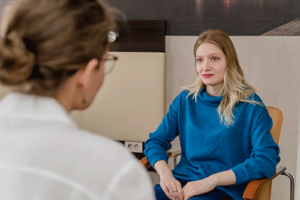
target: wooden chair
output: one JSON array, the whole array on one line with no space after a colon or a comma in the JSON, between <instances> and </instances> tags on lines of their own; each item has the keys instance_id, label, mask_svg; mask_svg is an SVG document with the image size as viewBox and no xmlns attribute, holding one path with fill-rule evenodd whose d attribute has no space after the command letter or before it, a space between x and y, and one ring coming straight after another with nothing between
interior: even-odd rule
<instances>
[{"instance_id":1,"label":"wooden chair","mask_svg":"<svg viewBox=\"0 0 300 200\"><path fill-rule=\"evenodd\" d=\"M290 180L290 200L294 200L294 180L291 174L285 172L286 168L281 166L279 167L278 167L275 174L271 178L267 178L255 180L250 181L245 190L243 195L243 199L246 200L270 200L271 198L271 194L272 180L276 178L279 175L283 175L287 176ZM273 125L270 131L273 137L274 141L278 144L281 129L283 121L283 115L281 110L277 108L273 107L267 106L268 111L273 121ZM177 157L182 153L177 153L173 154L170 152L168 152L169 156L169 158L173 158L174 168L177 162ZM140 161L146 168L150 168L150 164L146 158L142 158Z\"/></svg>"}]
</instances>

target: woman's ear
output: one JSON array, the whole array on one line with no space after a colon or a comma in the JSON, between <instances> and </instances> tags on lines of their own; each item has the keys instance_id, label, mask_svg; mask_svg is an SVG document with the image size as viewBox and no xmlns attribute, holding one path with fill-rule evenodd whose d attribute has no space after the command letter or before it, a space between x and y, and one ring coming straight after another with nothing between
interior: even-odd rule
<instances>
[{"instance_id":1,"label":"woman's ear","mask_svg":"<svg viewBox=\"0 0 300 200\"><path fill-rule=\"evenodd\" d=\"M85 90L89 87L90 79L92 74L95 70L98 65L99 65L99 61L96 59L91 59L86 65L86 66L82 68L77 72L78 74L78 79L77 83L81 86L83 90Z\"/></svg>"}]
</instances>

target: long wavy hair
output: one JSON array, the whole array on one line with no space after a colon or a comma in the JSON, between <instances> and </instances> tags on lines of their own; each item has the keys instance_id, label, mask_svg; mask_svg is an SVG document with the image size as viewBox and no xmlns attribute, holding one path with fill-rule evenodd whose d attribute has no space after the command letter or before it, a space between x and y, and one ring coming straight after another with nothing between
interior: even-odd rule
<instances>
[{"instance_id":1,"label":"long wavy hair","mask_svg":"<svg viewBox=\"0 0 300 200\"><path fill-rule=\"evenodd\" d=\"M220 122L225 124L227 126L234 124L234 117L233 110L236 104L240 102L246 102L254 104L262 104L254 100L255 89L250 85L246 81L242 70L239 63L237 54L234 46L231 40L228 35L224 32L220 30L214 29L210 29L203 32L199 35L194 47L194 54L196 58L196 52L199 46L204 43L211 43L215 45L222 50L225 55L226 59L226 67L224 77L224 82L221 93L222 91L223 98L218 108L218 114L220 118ZM197 72L197 77L195 82L191 85L182 87L182 89L185 89L189 91L188 96L192 95L197 103L197 96L201 88L205 86ZM249 98L251 95L253 98Z\"/></svg>"}]
</instances>

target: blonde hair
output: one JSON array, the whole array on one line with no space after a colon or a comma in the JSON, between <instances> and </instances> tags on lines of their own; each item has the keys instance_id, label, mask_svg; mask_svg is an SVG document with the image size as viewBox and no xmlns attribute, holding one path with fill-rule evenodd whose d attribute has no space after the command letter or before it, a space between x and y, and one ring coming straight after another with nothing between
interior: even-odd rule
<instances>
[{"instance_id":1,"label":"blonde hair","mask_svg":"<svg viewBox=\"0 0 300 200\"><path fill-rule=\"evenodd\" d=\"M226 67L224 77L224 82L221 93L222 91L223 98L218 108L218 114L220 118L220 122L222 122L227 126L234 124L234 119L233 110L236 104L240 102L246 102L254 104L262 104L254 100L255 89L250 85L246 81L242 70L239 63L237 54L234 46L231 40L228 35L224 32L220 30L214 29L210 29L201 33L198 38L195 44L194 49L194 54L196 58L196 51L200 45L206 42L211 43L215 45L221 49L225 55L226 59ZM205 85L201 80L198 74L196 80L192 85L181 87L189 91L188 96L192 95L197 103L197 96L201 88L203 88ZM252 95L253 99L248 99Z\"/></svg>"},{"instance_id":2,"label":"blonde hair","mask_svg":"<svg viewBox=\"0 0 300 200\"><path fill-rule=\"evenodd\" d=\"M4 20L2 26L0 42L0 83L4 85L14 87L17 91L27 93L42 95L53 95L57 88L78 70L94 58L100 60L109 47L108 36L108 32L113 29L115 25L113 20L106 8L101 3L96 0L18 0L10 6L9 14Z\"/></svg>"}]
</instances>

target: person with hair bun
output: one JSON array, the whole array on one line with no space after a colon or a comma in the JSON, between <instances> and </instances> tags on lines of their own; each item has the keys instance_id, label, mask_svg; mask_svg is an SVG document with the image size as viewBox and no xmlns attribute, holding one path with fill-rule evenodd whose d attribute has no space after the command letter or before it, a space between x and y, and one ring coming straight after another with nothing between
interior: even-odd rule
<instances>
[{"instance_id":1,"label":"person with hair bun","mask_svg":"<svg viewBox=\"0 0 300 200\"><path fill-rule=\"evenodd\" d=\"M0 103L0 199L7 200L101 200L154 200L154 194L151 182L146 171L136 158L124 148L121 144L101 136L79 129L68 113L74 110L81 110L89 107L103 82L105 74L110 71L117 57L109 54L108 32L114 28L115 24L106 6L96 0L16 0L6 11L2 20L0 44L0 84L9 87L13 91L3 98Z\"/></svg>"},{"instance_id":2,"label":"person with hair bun","mask_svg":"<svg viewBox=\"0 0 300 200\"><path fill-rule=\"evenodd\" d=\"M256 94L254 88L246 82L243 72L240 66L235 48L229 36L221 30L212 29L202 32L199 36L194 47L195 65L197 78L193 85L184 87L182 92L178 95L170 106L167 114L156 131L150 134L145 144L145 154L150 163L156 170L160 177L160 183L154 187L157 200L165 200L169 199L182 200L192 199L197 200L214 200L218 199L227 200L231 199L242 200L244 191L249 181L266 177L271 178L275 173L277 164L280 160L278 146L274 141L270 132L272 125L272 120L260 97ZM170 142L179 136L181 151L181 159L173 171L167 167L168 156L167 152L171 147Z\"/></svg>"}]
</instances>

